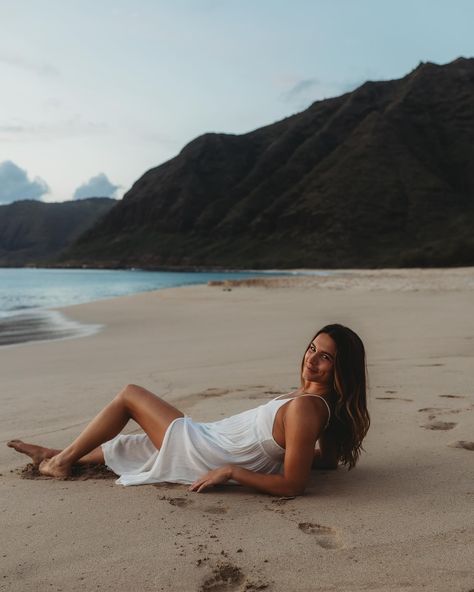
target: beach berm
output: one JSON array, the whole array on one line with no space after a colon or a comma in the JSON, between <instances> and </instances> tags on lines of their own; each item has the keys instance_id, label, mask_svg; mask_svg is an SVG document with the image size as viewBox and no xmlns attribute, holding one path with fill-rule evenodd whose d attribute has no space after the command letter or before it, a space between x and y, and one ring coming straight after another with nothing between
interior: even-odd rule
<instances>
[{"instance_id":1,"label":"beach berm","mask_svg":"<svg viewBox=\"0 0 474 592\"><path fill-rule=\"evenodd\" d=\"M449 270L402 270L350 271L331 278L288 278L249 285L197 286L157 291L70 307L61 311L76 322L103 325L101 332L85 337L2 348L0 358L1 441L17 438L58 448L67 444L124 384L138 383L158 394L198 421L211 421L248 409L297 387L301 349L318 327L337 321L352 327L363 337L367 350L372 424L364 444L366 451L354 470L315 471L304 497L276 498L230 484L197 495L181 485L163 484L124 488L94 471L62 481L36 477L23 458L5 445L0 448L2 549L0 590L22 592L41 590L222 590L321 591L398 590L467 591L474 587L472 559L474 485L471 478L474 461L473 321L474 269Z\"/></svg>"}]
</instances>

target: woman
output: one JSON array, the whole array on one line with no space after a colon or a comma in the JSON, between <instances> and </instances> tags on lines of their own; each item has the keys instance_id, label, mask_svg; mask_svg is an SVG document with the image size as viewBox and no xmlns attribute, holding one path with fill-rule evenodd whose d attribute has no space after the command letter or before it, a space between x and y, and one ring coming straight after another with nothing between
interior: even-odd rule
<instances>
[{"instance_id":1,"label":"woman","mask_svg":"<svg viewBox=\"0 0 474 592\"><path fill-rule=\"evenodd\" d=\"M351 330L338 324L324 326L311 340L302 360L300 388L282 398L278 397L256 408L216 422L196 423L173 406L141 387L129 384L97 415L72 444L61 451L12 440L8 445L32 458L42 474L57 478L67 478L74 463L104 463L121 477L117 482L126 485L165 481L190 484L190 491L201 492L212 486L231 481L277 496L293 496L302 494L308 482L311 468L336 468L340 462L350 469L356 465L370 422L366 401L366 372L364 347L359 337ZM118 435L130 419L134 419L146 433L135 435Z\"/></svg>"}]
</instances>

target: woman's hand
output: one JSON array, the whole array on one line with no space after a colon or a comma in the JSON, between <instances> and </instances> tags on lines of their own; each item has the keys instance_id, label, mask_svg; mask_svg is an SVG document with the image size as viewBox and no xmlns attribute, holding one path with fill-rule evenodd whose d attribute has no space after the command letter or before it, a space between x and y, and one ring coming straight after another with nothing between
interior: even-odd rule
<instances>
[{"instance_id":1,"label":"woman's hand","mask_svg":"<svg viewBox=\"0 0 474 592\"><path fill-rule=\"evenodd\" d=\"M189 487L189 491L193 491L200 492L210 487L227 482L232 476L232 466L227 465L211 471L202 477L198 479Z\"/></svg>"}]
</instances>

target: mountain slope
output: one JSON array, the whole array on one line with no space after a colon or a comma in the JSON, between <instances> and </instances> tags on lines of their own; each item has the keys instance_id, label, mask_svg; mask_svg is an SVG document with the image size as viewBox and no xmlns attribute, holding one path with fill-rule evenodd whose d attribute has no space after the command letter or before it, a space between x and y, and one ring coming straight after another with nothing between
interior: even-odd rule
<instances>
[{"instance_id":1,"label":"mountain slope","mask_svg":"<svg viewBox=\"0 0 474 592\"><path fill-rule=\"evenodd\" d=\"M474 264L474 59L460 58L445 66L425 63L400 80L369 82L342 96L317 102L301 113L244 135L206 134L192 141L173 159L145 173L114 208L66 252L61 260L67 264L161 266L301 267L358 267Z\"/></svg>"},{"instance_id":2,"label":"mountain slope","mask_svg":"<svg viewBox=\"0 0 474 592\"><path fill-rule=\"evenodd\" d=\"M68 245L90 227L116 204L116 200L107 198L92 198L88 199L58 203L47 203L34 200L28 200L18 201L8 205L0 206L0 266L22 266L26 264L39 264L57 256Z\"/></svg>"}]
</instances>

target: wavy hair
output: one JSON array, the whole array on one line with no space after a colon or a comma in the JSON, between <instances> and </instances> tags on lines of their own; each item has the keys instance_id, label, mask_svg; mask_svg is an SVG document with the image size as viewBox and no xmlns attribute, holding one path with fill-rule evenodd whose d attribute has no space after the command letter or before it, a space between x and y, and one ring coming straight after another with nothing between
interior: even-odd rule
<instances>
[{"instance_id":1,"label":"wavy hair","mask_svg":"<svg viewBox=\"0 0 474 592\"><path fill-rule=\"evenodd\" d=\"M362 442L370 426L370 418L367 407L367 395L366 391L367 377L365 350L363 343L359 336L349 328L339 324L331 324L323 327L313 336L307 349L317 336L322 333L329 335L335 342L337 349L334 364L334 375L333 390L336 396L335 414L335 428L338 444L338 461L352 469L356 465L362 449ZM301 384L304 385L302 374L304 362L304 356L301 366Z\"/></svg>"}]
</instances>

